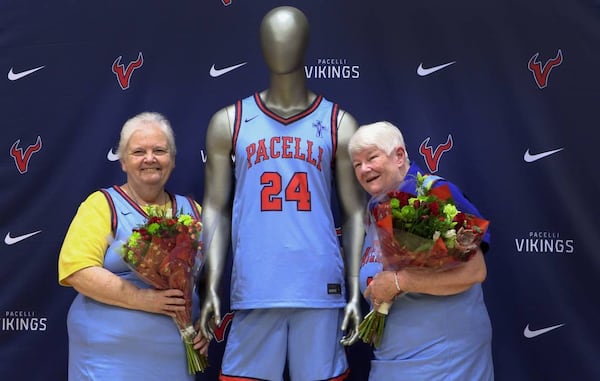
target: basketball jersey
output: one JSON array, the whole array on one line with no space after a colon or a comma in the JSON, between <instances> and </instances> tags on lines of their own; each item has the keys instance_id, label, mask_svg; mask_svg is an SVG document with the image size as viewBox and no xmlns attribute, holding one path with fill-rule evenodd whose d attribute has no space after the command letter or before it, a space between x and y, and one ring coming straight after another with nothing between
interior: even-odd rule
<instances>
[{"instance_id":1,"label":"basketball jersey","mask_svg":"<svg viewBox=\"0 0 600 381\"><path fill-rule=\"evenodd\" d=\"M235 160L235 194L233 203L232 230L233 265L232 269L231 302L232 309L245 309L283 307L335 308L345 306L344 266L331 208L334 157L336 148L338 106L320 96L304 111L288 118L283 118L270 111L257 94L237 102L232 146Z\"/></svg>"}]
</instances>

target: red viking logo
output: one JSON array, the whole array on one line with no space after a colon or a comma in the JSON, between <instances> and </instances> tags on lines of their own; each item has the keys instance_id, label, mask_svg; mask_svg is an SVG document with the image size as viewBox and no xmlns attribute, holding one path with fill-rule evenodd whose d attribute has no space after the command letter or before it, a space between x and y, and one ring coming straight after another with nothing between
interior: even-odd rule
<instances>
[{"instance_id":1,"label":"red viking logo","mask_svg":"<svg viewBox=\"0 0 600 381\"><path fill-rule=\"evenodd\" d=\"M214 337L217 342L223 342L225 338L227 329L228 327L231 323L234 317L234 312L229 312L225 314L221 320L220 324L218 326L212 325Z\"/></svg>"},{"instance_id":2,"label":"red viking logo","mask_svg":"<svg viewBox=\"0 0 600 381\"><path fill-rule=\"evenodd\" d=\"M438 145L434 150L428 145L430 137L426 138L421 144L419 148L419 151L424 158L430 173L434 173L438 171L439 162L443 153L451 150L453 146L452 136L448 135L447 141L443 144Z\"/></svg>"},{"instance_id":3,"label":"red viking logo","mask_svg":"<svg viewBox=\"0 0 600 381\"><path fill-rule=\"evenodd\" d=\"M538 60L539 53L534 54L529 60L528 65L529 70L533 73L535 82L541 90L547 86L548 78L551 70L556 66L560 65L563 61L563 57L561 49L559 49L556 58L550 59L543 65Z\"/></svg>"},{"instance_id":4,"label":"red viking logo","mask_svg":"<svg viewBox=\"0 0 600 381\"><path fill-rule=\"evenodd\" d=\"M124 90L128 89L130 85L130 81L133 71L143 65L143 57L142 52L139 52L138 58L136 60L129 63L126 68L120 63L122 56L119 56L113 63L112 67L112 71L117 77L120 87Z\"/></svg>"},{"instance_id":5,"label":"red viking logo","mask_svg":"<svg viewBox=\"0 0 600 381\"><path fill-rule=\"evenodd\" d=\"M36 152L40 151L42 147L42 141L39 135L35 144L27 147L23 153L23 149L18 147L20 139L15 142L12 146L10 150L10 155L14 158L17 168L22 175L28 171L28 165L30 161L32 155Z\"/></svg>"}]
</instances>

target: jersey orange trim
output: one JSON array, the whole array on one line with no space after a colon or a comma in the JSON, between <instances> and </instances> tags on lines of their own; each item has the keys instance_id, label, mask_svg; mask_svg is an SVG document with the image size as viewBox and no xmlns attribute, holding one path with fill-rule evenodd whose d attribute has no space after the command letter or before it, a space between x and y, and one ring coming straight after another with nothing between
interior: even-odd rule
<instances>
[{"instance_id":1,"label":"jersey orange trim","mask_svg":"<svg viewBox=\"0 0 600 381\"><path fill-rule=\"evenodd\" d=\"M350 369L347 369L344 373L340 375L333 378L329 379L329 381L340 381L344 380L348 377L350 373Z\"/></svg>"},{"instance_id":2,"label":"jersey orange trim","mask_svg":"<svg viewBox=\"0 0 600 381\"><path fill-rule=\"evenodd\" d=\"M332 154L331 167L335 169L335 161L337 149L338 134L338 122L339 108L338 104L334 104L333 107L330 124L331 124L331 129L330 127L331 132L332 146Z\"/></svg>"},{"instance_id":3,"label":"jersey orange trim","mask_svg":"<svg viewBox=\"0 0 600 381\"><path fill-rule=\"evenodd\" d=\"M242 101L238 100L235 105L235 117L233 129L232 140L232 148L230 154L233 155L235 154L235 150L238 138L241 125L242 107Z\"/></svg>"},{"instance_id":4,"label":"jersey orange trim","mask_svg":"<svg viewBox=\"0 0 600 381\"><path fill-rule=\"evenodd\" d=\"M259 93L254 93L254 99L257 105L262 112L269 117L275 120L284 125L288 125L305 117L310 114L318 108L321 103L323 96L318 94L315 99L309 107L305 110L299 113L294 115L287 118L282 117L270 110L260 97Z\"/></svg>"}]
</instances>

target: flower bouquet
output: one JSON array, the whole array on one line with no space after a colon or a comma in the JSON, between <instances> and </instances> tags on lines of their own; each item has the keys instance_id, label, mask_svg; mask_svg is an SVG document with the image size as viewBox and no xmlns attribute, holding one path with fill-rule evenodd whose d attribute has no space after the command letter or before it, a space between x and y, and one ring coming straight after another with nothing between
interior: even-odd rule
<instances>
[{"instance_id":1,"label":"flower bouquet","mask_svg":"<svg viewBox=\"0 0 600 381\"><path fill-rule=\"evenodd\" d=\"M458 210L452 198L450 190L446 184L432 188L433 181L426 181L427 175L416 174L416 195L402 191L392 191L370 201L370 222L376 227L379 243L379 252L384 270L396 271L408 268L429 271L444 271L455 267L469 260L476 252L489 225L489 221ZM364 342L379 346L390 304L385 302L367 314L359 326L359 336Z\"/></svg>"},{"instance_id":2,"label":"flower bouquet","mask_svg":"<svg viewBox=\"0 0 600 381\"><path fill-rule=\"evenodd\" d=\"M157 208L147 208L147 212L149 216L145 224L133 229L132 233L127 242L123 245L122 256L127 265L144 281L157 289L178 289L184 291L185 311L176 313L174 320L180 332L186 351L188 370L190 374L195 374L199 371L204 372L208 365L207 357L198 353L193 347L193 340L196 335L191 316L192 298L196 276L200 268L201 258L201 244L200 237L202 230L202 223L189 215L181 213L177 216L173 217L168 213Z\"/></svg>"}]
</instances>

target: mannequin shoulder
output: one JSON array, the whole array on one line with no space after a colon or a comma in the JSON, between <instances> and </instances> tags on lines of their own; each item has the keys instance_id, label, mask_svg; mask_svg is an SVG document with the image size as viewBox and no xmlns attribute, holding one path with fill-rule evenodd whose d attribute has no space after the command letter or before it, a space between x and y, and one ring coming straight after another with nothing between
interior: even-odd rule
<instances>
[{"instance_id":1,"label":"mannequin shoulder","mask_svg":"<svg viewBox=\"0 0 600 381\"><path fill-rule=\"evenodd\" d=\"M235 115L235 105L229 105L219 110L213 114L209 122L206 134L208 140L212 141L225 139L230 141L232 134L234 125Z\"/></svg>"},{"instance_id":2,"label":"mannequin shoulder","mask_svg":"<svg viewBox=\"0 0 600 381\"><path fill-rule=\"evenodd\" d=\"M341 109L338 114L338 142L347 142L354 133L359 127L357 120L349 113Z\"/></svg>"},{"instance_id":3,"label":"mannequin shoulder","mask_svg":"<svg viewBox=\"0 0 600 381\"><path fill-rule=\"evenodd\" d=\"M225 126L232 125L235 118L235 105L231 105L224 107L219 110L213 114L210 120L209 124L209 128L213 126Z\"/></svg>"}]
</instances>

